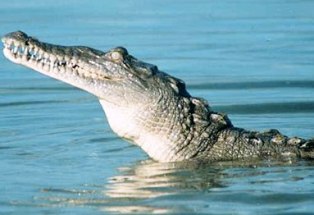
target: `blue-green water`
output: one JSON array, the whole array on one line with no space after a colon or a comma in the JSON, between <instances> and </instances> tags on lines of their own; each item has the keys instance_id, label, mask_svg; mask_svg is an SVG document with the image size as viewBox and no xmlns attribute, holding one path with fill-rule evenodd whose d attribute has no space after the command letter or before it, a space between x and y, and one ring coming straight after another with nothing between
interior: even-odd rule
<instances>
[{"instance_id":1,"label":"blue-green water","mask_svg":"<svg viewBox=\"0 0 314 215\"><path fill-rule=\"evenodd\" d=\"M314 162L302 161L291 164L268 163L254 167L237 164L213 164L209 165L185 164L160 164L153 162L138 148L116 137L109 128L97 99L86 93L22 67L12 64L0 55L0 214L103 214L112 213L265 214L312 214L314 210ZM85 45L104 50L117 46L125 46L134 56L157 65L163 70L186 81L189 90L193 95L206 98L214 109L227 112L235 125L249 129L263 130L275 127L287 135L308 138L314 135L314 0L215 0L207 1L183 0L139 1L53 0L11 0L0 2L0 34L18 30L22 30L47 42L68 45Z\"/></svg>"}]
</instances>

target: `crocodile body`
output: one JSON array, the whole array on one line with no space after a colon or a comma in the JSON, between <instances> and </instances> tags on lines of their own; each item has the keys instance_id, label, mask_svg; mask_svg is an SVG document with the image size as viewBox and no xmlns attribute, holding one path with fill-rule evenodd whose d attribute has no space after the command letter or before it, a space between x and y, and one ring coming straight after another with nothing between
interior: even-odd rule
<instances>
[{"instance_id":1,"label":"crocodile body","mask_svg":"<svg viewBox=\"0 0 314 215\"><path fill-rule=\"evenodd\" d=\"M194 159L213 161L247 159L245 158L293 157L314 158L314 141L296 137L290 138L275 130L264 132L247 131L233 126L227 115L213 111L205 100L191 96L187 91L184 82L161 71L154 65L141 61L130 55L126 49L121 46L105 52L82 46L60 46L42 42L20 31L6 34L2 39L4 46L3 53L7 58L15 63L20 64L89 92L98 98L104 110L110 125L115 133L139 146L152 158L157 161L164 162L180 161Z\"/></svg>"}]
</instances>

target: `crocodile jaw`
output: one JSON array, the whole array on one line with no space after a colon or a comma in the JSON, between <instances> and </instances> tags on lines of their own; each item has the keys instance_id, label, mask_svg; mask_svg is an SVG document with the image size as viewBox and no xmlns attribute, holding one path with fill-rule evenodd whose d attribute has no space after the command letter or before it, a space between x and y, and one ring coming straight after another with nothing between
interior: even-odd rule
<instances>
[{"instance_id":1,"label":"crocodile jaw","mask_svg":"<svg viewBox=\"0 0 314 215\"><path fill-rule=\"evenodd\" d=\"M75 46L70 47L54 45L40 42L38 40L28 36L22 32L13 32L3 37L2 40L4 46L3 51L4 56L11 61L17 64L20 64L46 75L74 86L84 90L99 97L103 96L102 90L110 78L104 71L108 71L101 68L97 61L101 57L98 57L105 54L105 53L85 47Z\"/></svg>"}]
</instances>

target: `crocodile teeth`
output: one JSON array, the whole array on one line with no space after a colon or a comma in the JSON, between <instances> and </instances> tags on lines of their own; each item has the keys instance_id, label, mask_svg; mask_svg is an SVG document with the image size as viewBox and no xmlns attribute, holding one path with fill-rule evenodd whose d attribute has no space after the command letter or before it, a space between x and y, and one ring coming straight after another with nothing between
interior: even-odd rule
<instances>
[{"instance_id":1,"label":"crocodile teeth","mask_svg":"<svg viewBox=\"0 0 314 215\"><path fill-rule=\"evenodd\" d=\"M13 62L26 65L36 70L40 70L44 73L61 73L59 74L68 73L72 73L72 75L77 75L81 77L85 77L94 79L101 78L106 78L99 74L95 74L88 71L83 70L81 66L85 67L85 63L80 61L76 56L61 56L56 54L50 53L49 49L46 51L39 47L32 44L26 44L10 39L3 40L4 47L3 51L4 55Z\"/></svg>"},{"instance_id":2,"label":"crocodile teeth","mask_svg":"<svg viewBox=\"0 0 314 215\"><path fill-rule=\"evenodd\" d=\"M5 41L3 41L4 47L4 52L6 56L13 60L18 61L23 60L21 61L27 62L31 60L33 63L33 61L37 61L45 64L46 62L49 63L51 62L50 58L52 58L55 63L56 59L47 53L42 50L31 45L27 46L24 45L14 41L10 39L9 39Z\"/></svg>"},{"instance_id":3,"label":"crocodile teeth","mask_svg":"<svg viewBox=\"0 0 314 215\"><path fill-rule=\"evenodd\" d=\"M13 54L16 54L18 49L16 48L18 47L14 47L12 51Z\"/></svg>"}]
</instances>

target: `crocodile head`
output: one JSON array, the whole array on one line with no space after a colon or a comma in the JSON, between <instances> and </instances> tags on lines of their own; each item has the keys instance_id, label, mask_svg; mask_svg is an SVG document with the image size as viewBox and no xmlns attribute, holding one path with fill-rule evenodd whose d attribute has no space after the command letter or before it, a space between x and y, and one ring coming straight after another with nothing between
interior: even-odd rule
<instances>
[{"instance_id":1,"label":"crocodile head","mask_svg":"<svg viewBox=\"0 0 314 215\"><path fill-rule=\"evenodd\" d=\"M139 61L130 55L126 49L122 47L118 47L106 52L104 52L87 47L81 46L62 46L54 45L42 42L20 31L6 34L2 39L4 46L3 52L6 57L15 63L24 65L46 75L70 84L89 92L101 99L107 100L113 103L131 103L139 99L139 93L143 93L148 87L148 82L153 75L158 70L156 66Z\"/></svg>"},{"instance_id":2,"label":"crocodile head","mask_svg":"<svg viewBox=\"0 0 314 215\"><path fill-rule=\"evenodd\" d=\"M3 52L6 57L15 63L23 65L44 74L82 89L96 96L104 109L111 128L120 136L127 139L143 148L155 160L161 161L184 160L190 156L184 148L193 137L196 130L191 125L196 122L197 113L195 113L196 107L202 106L201 112L208 112L206 103L190 97L186 90L183 82L162 72L154 65L139 60L130 55L126 49L121 46L105 52L82 46L60 46L42 42L19 31L5 35L2 39L4 46ZM201 113L199 119L203 117Z\"/></svg>"}]
</instances>

